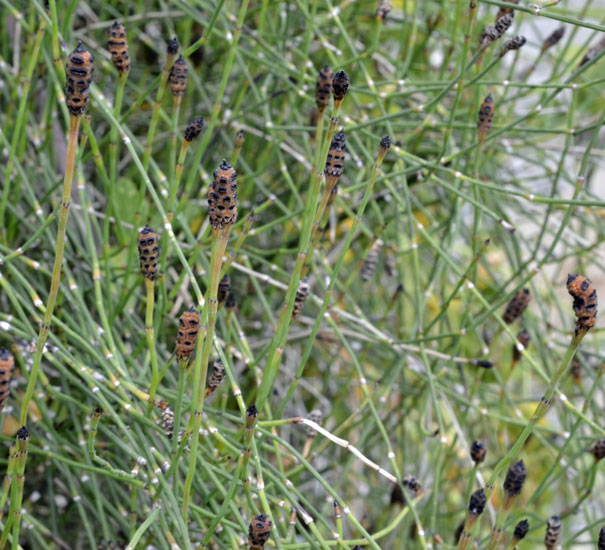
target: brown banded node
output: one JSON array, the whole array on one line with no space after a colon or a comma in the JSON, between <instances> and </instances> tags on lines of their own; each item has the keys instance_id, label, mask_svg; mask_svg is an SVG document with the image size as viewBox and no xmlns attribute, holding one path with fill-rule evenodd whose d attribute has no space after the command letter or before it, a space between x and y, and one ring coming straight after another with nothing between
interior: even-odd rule
<instances>
[{"instance_id":1,"label":"brown banded node","mask_svg":"<svg viewBox=\"0 0 605 550\"><path fill-rule=\"evenodd\" d=\"M199 314L195 308L192 307L183 313L179 319L176 344L176 354L177 358L183 360L189 358L195 349L199 328L200 317Z\"/></svg>"},{"instance_id":2,"label":"brown banded node","mask_svg":"<svg viewBox=\"0 0 605 550\"><path fill-rule=\"evenodd\" d=\"M316 89L316 103L318 112L321 113L329 106L330 97L332 90L332 83L334 75L328 64L322 69L320 70L317 78Z\"/></svg>"},{"instance_id":3,"label":"brown banded node","mask_svg":"<svg viewBox=\"0 0 605 550\"><path fill-rule=\"evenodd\" d=\"M202 117L198 117L191 120L187 126L184 133L184 139L189 142L193 142L201 133L203 130L204 121Z\"/></svg>"},{"instance_id":4,"label":"brown banded node","mask_svg":"<svg viewBox=\"0 0 605 550\"><path fill-rule=\"evenodd\" d=\"M138 247L141 272L144 277L150 280L155 280L158 273L159 241L159 237L157 233L147 225L138 233Z\"/></svg>"},{"instance_id":5,"label":"brown banded node","mask_svg":"<svg viewBox=\"0 0 605 550\"><path fill-rule=\"evenodd\" d=\"M588 331L595 325L598 307L597 291L590 280L581 275L575 274L568 274L567 287L568 293L574 298L573 307L576 317L576 324L575 335L576 337Z\"/></svg>"},{"instance_id":6,"label":"brown banded node","mask_svg":"<svg viewBox=\"0 0 605 550\"><path fill-rule=\"evenodd\" d=\"M68 109L72 115L77 116L82 115L88 104L90 92L90 86L92 82L92 76L94 72L94 60L92 54L85 49L80 42L76 48L68 57L66 64L66 85L65 90L66 102Z\"/></svg>"},{"instance_id":7,"label":"brown banded node","mask_svg":"<svg viewBox=\"0 0 605 550\"><path fill-rule=\"evenodd\" d=\"M113 25L109 28L109 33L108 50L112 57L112 62L116 69L121 73L129 72L131 67L126 31L125 27L116 20Z\"/></svg>"},{"instance_id":8,"label":"brown banded node","mask_svg":"<svg viewBox=\"0 0 605 550\"><path fill-rule=\"evenodd\" d=\"M553 550L556 546L559 540L562 525L560 517L557 515L553 515L548 519L547 524L546 532L544 541L545 545L548 550Z\"/></svg>"},{"instance_id":9,"label":"brown banded node","mask_svg":"<svg viewBox=\"0 0 605 550\"><path fill-rule=\"evenodd\" d=\"M210 224L213 229L223 228L229 225L233 225L237 219L237 174L232 165L224 159L214 173L214 178L208 192L208 199Z\"/></svg>"},{"instance_id":10,"label":"brown banded node","mask_svg":"<svg viewBox=\"0 0 605 550\"><path fill-rule=\"evenodd\" d=\"M310 290L310 286L306 279L302 279L304 280L299 281L298 286L295 297L294 305L292 313L292 318L294 319L298 317L307 298L309 294Z\"/></svg>"},{"instance_id":11,"label":"brown banded node","mask_svg":"<svg viewBox=\"0 0 605 550\"><path fill-rule=\"evenodd\" d=\"M483 463L486 457L486 445L480 440L475 440L471 445L470 450L470 454L471 458L476 465Z\"/></svg>"},{"instance_id":12,"label":"brown banded node","mask_svg":"<svg viewBox=\"0 0 605 550\"><path fill-rule=\"evenodd\" d=\"M10 383L15 367L14 357L11 352L6 349L0 349L0 410L1 412L10 395Z\"/></svg>"},{"instance_id":13,"label":"brown banded node","mask_svg":"<svg viewBox=\"0 0 605 550\"><path fill-rule=\"evenodd\" d=\"M188 68L184 59L181 55L172 66L169 77L169 84L173 96L181 97L185 94L188 77Z\"/></svg>"},{"instance_id":14,"label":"brown banded node","mask_svg":"<svg viewBox=\"0 0 605 550\"><path fill-rule=\"evenodd\" d=\"M509 302L502 317L503 321L507 324L511 324L520 317L528 306L531 298L531 291L527 288L523 288L518 291Z\"/></svg>"}]
</instances>

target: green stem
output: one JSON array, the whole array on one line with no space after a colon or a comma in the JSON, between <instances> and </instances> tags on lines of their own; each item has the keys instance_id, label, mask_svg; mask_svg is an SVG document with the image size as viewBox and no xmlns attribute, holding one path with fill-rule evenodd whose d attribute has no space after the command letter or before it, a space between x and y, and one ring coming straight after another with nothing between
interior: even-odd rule
<instances>
[{"instance_id":1,"label":"green stem","mask_svg":"<svg viewBox=\"0 0 605 550\"><path fill-rule=\"evenodd\" d=\"M32 367L29 375L27 388L22 401L19 425L25 426L27 422L29 405L34 392L44 348L49 334L52 317L58 294L62 267L67 222L70 210L71 191L74 173L79 128L81 116L70 115L70 130L68 140L66 159L66 166L63 184L63 190L56 244L54 265L52 273L51 286L43 320L39 334Z\"/></svg>"},{"instance_id":2,"label":"green stem","mask_svg":"<svg viewBox=\"0 0 605 550\"><path fill-rule=\"evenodd\" d=\"M152 410L154 405L154 399L160 380L156 349L154 327L153 321L154 305L155 284L153 279L145 278L146 296L146 304L145 327L147 344L150 356L152 371L152 380L149 392L149 399L148 403L147 416L150 416Z\"/></svg>"},{"instance_id":3,"label":"green stem","mask_svg":"<svg viewBox=\"0 0 605 550\"><path fill-rule=\"evenodd\" d=\"M183 492L182 511L183 520L187 523L189 505L192 485L196 470L197 452L205 393L204 389L210 355L213 345L215 323L218 303L217 294L222 261L231 229L230 225L220 229L213 229L213 234L210 269L210 274L207 295L207 300L202 313L202 318L206 323L207 331L204 339L199 333L196 348L196 355L194 371L192 410L189 429L192 437L190 460Z\"/></svg>"}]
</instances>

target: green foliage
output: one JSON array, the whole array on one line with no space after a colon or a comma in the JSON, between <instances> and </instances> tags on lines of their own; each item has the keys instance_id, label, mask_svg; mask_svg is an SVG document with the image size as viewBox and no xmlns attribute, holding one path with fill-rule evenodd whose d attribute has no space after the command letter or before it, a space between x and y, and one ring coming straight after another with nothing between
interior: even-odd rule
<instances>
[{"instance_id":1,"label":"green foliage","mask_svg":"<svg viewBox=\"0 0 605 550\"><path fill-rule=\"evenodd\" d=\"M245 548L251 519L266 513L249 542L252 548L455 548L455 529L467 518L460 548L505 548L518 521L529 518L529 532L519 548L542 548L548 518L561 516L563 548L595 548L603 516L603 469L588 450L604 436L600 322L583 338L575 338L572 302L565 289L567 273L582 273L603 290L603 126L604 122L602 8L593 0L517 4L511 29L483 49L479 37L506 2L396 1L384 19L375 12L389 2L178 0L173 2L61 1L20 3L4 0L0 12L0 178L0 347L13 350L17 365L8 402L2 414L2 463L9 473L1 494L0 543L17 548ZM69 115L65 102L65 59L79 42L95 56L88 119L81 120L73 186L70 191ZM208 223L207 189L224 158L237 169L238 218L222 255L220 236ZM326 64L351 78L341 107L332 101L322 117L313 116L317 75ZM160 234L159 277L143 282L137 259L137 233L146 223ZM186 365L174 356L179 316L192 305L201 315L196 354ZM323 174L332 136L342 128L346 137L344 170L333 202ZM107 48L109 29L117 19L126 28L132 70L119 76ZM167 84L174 56L165 45L175 36L189 72L184 96L173 96ZM521 494L508 500L501 486L509 465L522 459L528 472ZM528 309L510 325L502 319L507 302L522 287L532 290ZM220 304L216 317L212 297L223 273L229 273L234 303ZM469 496L484 486L489 502L475 523L467 512ZM8 450L22 424L31 432L26 454ZM207 386L203 375L221 358L227 381ZM196 116L205 118L202 134L190 143L182 138L186 127ZM477 438L486 443L487 459L475 468L468 451ZM501 56L503 41L525 35L525 46ZM527 329L532 343L515 358L516 334ZM543 51L544 40L562 24L563 39ZM478 130L479 111L489 93L495 102ZM311 292L304 301L295 294L305 276ZM308 420L313 409L321 409L323 431ZM498 541L490 534L493 525L504 530ZM64 240L59 220L69 212ZM393 147L380 146L387 135Z\"/></svg>"}]
</instances>

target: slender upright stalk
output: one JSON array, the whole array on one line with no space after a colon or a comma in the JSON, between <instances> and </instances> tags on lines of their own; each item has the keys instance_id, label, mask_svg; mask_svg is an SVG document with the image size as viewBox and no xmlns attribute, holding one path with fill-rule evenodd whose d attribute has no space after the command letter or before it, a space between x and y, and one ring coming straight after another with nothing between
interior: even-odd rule
<instances>
[{"instance_id":1,"label":"slender upright stalk","mask_svg":"<svg viewBox=\"0 0 605 550\"><path fill-rule=\"evenodd\" d=\"M156 351L154 327L153 322L154 304L155 284L155 280L145 277L146 297L146 308L145 325L147 344L150 356L152 371L152 380L150 388L147 414L150 415L154 405L154 399L160 380L159 370Z\"/></svg>"},{"instance_id":2,"label":"slender upright stalk","mask_svg":"<svg viewBox=\"0 0 605 550\"><path fill-rule=\"evenodd\" d=\"M210 353L213 346L215 324L218 305L217 294L222 262L231 229L231 225L221 227L212 230L212 243L209 284L207 295L207 300L202 313L202 318L206 323L207 331L204 339L202 335L198 335L194 373L193 388L194 394L192 404L192 415L190 421L190 428L192 436L190 459L183 492L182 513L184 521L187 522L191 490L196 470L197 452L205 393L203 388L206 378Z\"/></svg>"},{"instance_id":3,"label":"slender upright stalk","mask_svg":"<svg viewBox=\"0 0 605 550\"><path fill-rule=\"evenodd\" d=\"M494 490L494 483L501 471L509 465L515 458L527 439L533 431L537 423L546 413L550 406L552 397L556 389L558 382L567 370L570 363L577 350L585 332L580 332L579 335L573 337L571 342L559 366L553 375L548 385L540 402L537 406L529 421L509 451L500 461L496 466L486 485L485 491L488 502Z\"/></svg>"},{"instance_id":4,"label":"slender upright stalk","mask_svg":"<svg viewBox=\"0 0 605 550\"><path fill-rule=\"evenodd\" d=\"M31 370L29 374L28 383L22 402L20 416L20 424L25 426L27 422L29 403L33 395L40 367L43 352L50 330L52 317L58 294L60 281L64 250L67 220L69 216L71 191L74 173L79 128L82 115L70 115L70 129L68 139L66 159L66 166L64 178L58 229L53 270L49 295L46 305L44 318L40 328L36 350Z\"/></svg>"}]
</instances>

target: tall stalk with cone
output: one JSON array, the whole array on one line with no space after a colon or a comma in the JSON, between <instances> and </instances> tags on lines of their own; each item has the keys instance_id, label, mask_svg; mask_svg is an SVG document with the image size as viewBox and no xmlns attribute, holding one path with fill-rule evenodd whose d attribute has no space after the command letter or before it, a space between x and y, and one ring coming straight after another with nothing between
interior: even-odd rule
<instances>
[{"instance_id":1,"label":"tall stalk with cone","mask_svg":"<svg viewBox=\"0 0 605 550\"><path fill-rule=\"evenodd\" d=\"M199 437L205 393L203 386L207 375L209 359L213 345L215 324L218 307L218 288L222 263L230 233L233 225L237 219L237 174L234 168L224 159L215 172L213 182L209 187L208 198L210 225L212 229L212 244L207 299L202 312L202 322L206 327L205 340L198 337L196 351L193 379L193 390L192 411L190 426L192 436L190 462L184 488L182 510L183 519L187 521L192 484L195 474Z\"/></svg>"}]
</instances>

